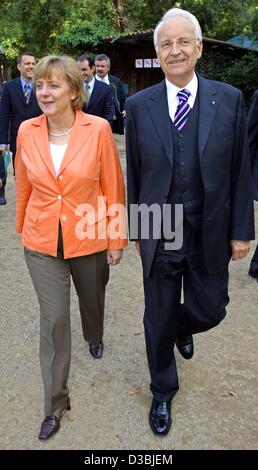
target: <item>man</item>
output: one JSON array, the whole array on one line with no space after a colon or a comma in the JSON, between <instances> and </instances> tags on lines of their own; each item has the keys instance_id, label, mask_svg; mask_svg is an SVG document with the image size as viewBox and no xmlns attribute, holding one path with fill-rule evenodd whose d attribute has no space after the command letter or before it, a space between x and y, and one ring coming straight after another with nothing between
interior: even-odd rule
<instances>
[{"instance_id":1,"label":"man","mask_svg":"<svg viewBox=\"0 0 258 470\"><path fill-rule=\"evenodd\" d=\"M87 97L87 101L83 107L83 111L89 114L95 115L106 119L111 125L113 121L113 117L115 112L113 97L113 91L112 87L106 84L96 80L94 76L95 71L94 58L85 54L79 57L78 62L80 68Z\"/></svg>"},{"instance_id":2,"label":"man","mask_svg":"<svg viewBox=\"0 0 258 470\"><path fill-rule=\"evenodd\" d=\"M17 67L20 73L20 77L14 79L6 82L3 87L2 97L0 103L0 150L8 149L8 144L10 144L10 150L13 156L13 165L15 157L17 132L22 121L40 115L41 111L39 107L32 87L32 83L34 68L36 64L34 56L31 52L24 52L19 57ZM0 191L0 205L6 204L5 193L5 181Z\"/></svg>"},{"instance_id":3,"label":"man","mask_svg":"<svg viewBox=\"0 0 258 470\"><path fill-rule=\"evenodd\" d=\"M258 201L258 90L256 90L253 95L249 114L248 119L248 128L249 148L251 163L252 175L254 200ZM258 244L257 246L250 264L249 275L253 277L258 281Z\"/></svg>"},{"instance_id":4,"label":"man","mask_svg":"<svg viewBox=\"0 0 258 470\"><path fill-rule=\"evenodd\" d=\"M113 118L113 122L112 127L113 133L124 135L124 118L126 114L125 107L125 101L126 99L123 85L120 79L117 77L109 74L110 66L110 60L108 56L104 54L100 54L95 57L96 77L97 80L102 81L108 84L112 85L113 89L114 102L115 106L115 112Z\"/></svg>"},{"instance_id":5,"label":"man","mask_svg":"<svg viewBox=\"0 0 258 470\"><path fill-rule=\"evenodd\" d=\"M195 73L195 66L202 53L202 32L197 20L191 13L175 8L166 13L154 31L154 43L165 78L163 82L138 93L127 100L126 140L127 144L128 196L131 239L137 240L136 244L142 260L144 277L145 311L144 316L145 337L153 398L149 416L149 423L153 432L158 435L168 434L171 424L171 400L179 389L174 350L174 344L185 359L190 359L194 354L192 334L205 331L217 325L226 315L225 308L228 302L228 265L230 258L238 260L246 256L249 250L250 241L254 236L253 207L244 105L241 92L229 85L204 79ZM183 213L182 221L174 214L177 204ZM179 240L178 233L183 220L183 238ZM184 302L180 304L182 281L183 285ZM171 231L175 231L175 240L171 243Z\"/></svg>"},{"instance_id":6,"label":"man","mask_svg":"<svg viewBox=\"0 0 258 470\"><path fill-rule=\"evenodd\" d=\"M3 182L5 178L5 174L4 159L2 155L2 153L0 150L0 192L3 184Z\"/></svg>"}]
</instances>

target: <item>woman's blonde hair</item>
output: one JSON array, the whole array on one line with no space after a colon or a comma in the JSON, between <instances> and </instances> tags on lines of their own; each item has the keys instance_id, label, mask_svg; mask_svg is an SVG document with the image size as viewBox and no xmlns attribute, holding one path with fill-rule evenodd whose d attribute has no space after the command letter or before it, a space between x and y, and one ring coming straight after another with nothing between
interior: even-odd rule
<instances>
[{"instance_id":1,"label":"woman's blonde hair","mask_svg":"<svg viewBox=\"0 0 258 470\"><path fill-rule=\"evenodd\" d=\"M54 72L60 72L68 84L70 88L77 96L72 100L72 107L75 109L81 109L86 99L85 91L83 86L83 82L80 69L76 61L71 57L64 55L56 56L58 55L49 55L44 57L39 61L35 67L34 72L34 78L35 82L43 78L50 78Z\"/></svg>"}]
</instances>

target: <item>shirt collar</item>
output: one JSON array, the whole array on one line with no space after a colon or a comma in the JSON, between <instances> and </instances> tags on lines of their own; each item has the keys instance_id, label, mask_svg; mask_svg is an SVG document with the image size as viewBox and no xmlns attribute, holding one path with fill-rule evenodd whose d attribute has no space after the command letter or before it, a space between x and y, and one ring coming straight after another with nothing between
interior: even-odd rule
<instances>
[{"instance_id":1,"label":"shirt collar","mask_svg":"<svg viewBox=\"0 0 258 470\"><path fill-rule=\"evenodd\" d=\"M27 82L23 79L20 77L21 82L23 91L24 89L25 84L27 84L30 88L32 91L32 85L33 81L31 80L28 82Z\"/></svg>"},{"instance_id":2,"label":"shirt collar","mask_svg":"<svg viewBox=\"0 0 258 470\"><path fill-rule=\"evenodd\" d=\"M103 79L96 74L95 77L97 80L102 81L105 83L109 84L108 74L103 78L105 79Z\"/></svg>"},{"instance_id":3,"label":"shirt collar","mask_svg":"<svg viewBox=\"0 0 258 470\"><path fill-rule=\"evenodd\" d=\"M196 75L194 72L194 75L190 82L184 87L179 88L168 80L167 78L165 79L167 91L167 93L169 100L173 101L176 97L178 92L183 89L187 89L189 91L191 95L189 99L192 98L193 102L195 99L197 94L198 86L198 80Z\"/></svg>"},{"instance_id":4,"label":"shirt collar","mask_svg":"<svg viewBox=\"0 0 258 470\"><path fill-rule=\"evenodd\" d=\"M89 85L91 92L93 90L95 82L95 80L94 75L92 79L88 84Z\"/></svg>"}]
</instances>

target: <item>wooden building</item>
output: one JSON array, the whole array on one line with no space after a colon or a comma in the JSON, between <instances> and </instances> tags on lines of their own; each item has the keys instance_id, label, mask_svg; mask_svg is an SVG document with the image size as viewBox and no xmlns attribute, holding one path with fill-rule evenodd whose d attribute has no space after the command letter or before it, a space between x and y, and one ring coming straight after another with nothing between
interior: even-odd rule
<instances>
[{"instance_id":1,"label":"wooden building","mask_svg":"<svg viewBox=\"0 0 258 470\"><path fill-rule=\"evenodd\" d=\"M97 49L91 50L96 54L105 53L111 58L111 73L118 76L125 85L125 90L128 96L133 94L138 91L161 81L164 75L157 63L156 54L153 43L153 30L134 32L126 36L122 36L115 40L111 38L105 38L102 43L97 46ZM216 52L230 57L240 58L245 54L249 52L256 54L258 59L258 51L254 51L240 46L233 45L223 41L207 38L203 38L204 46L204 52L203 57L207 56L212 53Z\"/></svg>"}]
</instances>

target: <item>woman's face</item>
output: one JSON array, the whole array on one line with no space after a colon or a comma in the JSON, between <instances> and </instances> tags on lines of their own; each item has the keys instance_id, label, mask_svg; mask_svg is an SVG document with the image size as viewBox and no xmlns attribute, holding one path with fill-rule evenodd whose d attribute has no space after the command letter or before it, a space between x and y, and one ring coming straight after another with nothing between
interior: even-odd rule
<instances>
[{"instance_id":1,"label":"woman's face","mask_svg":"<svg viewBox=\"0 0 258 470\"><path fill-rule=\"evenodd\" d=\"M38 102L39 106L44 114L48 117L61 117L68 111L73 110L72 101L76 96L75 92L71 90L69 85L66 80L63 74L59 71L53 71L49 77L45 78L41 78L36 81L36 95Z\"/></svg>"}]
</instances>

